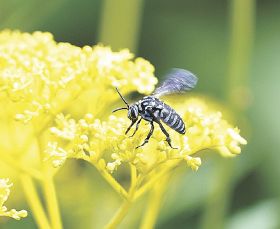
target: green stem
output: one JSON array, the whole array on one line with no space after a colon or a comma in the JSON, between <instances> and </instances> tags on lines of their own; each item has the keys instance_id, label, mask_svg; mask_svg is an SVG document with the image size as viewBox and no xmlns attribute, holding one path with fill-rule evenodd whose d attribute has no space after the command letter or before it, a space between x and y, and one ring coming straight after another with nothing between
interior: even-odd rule
<instances>
[{"instance_id":1,"label":"green stem","mask_svg":"<svg viewBox=\"0 0 280 229\"><path fill-rule=\"evenodd\" d=\"M143 220L141 224L140 229L153 229L156 222L156 220L158 216L160 208L162 204L162 198L167 185L169 179L169 175L165 175L165 176L158 180L158 182L156 183L151 191L150 196L148 202L148 206L145 212L145 214Z\"/></svg>"},{"instance_id":2,"label":"green stem","mask_svg":"<svg viewBox=\"0 0 280 229\"><path fill-rule=\"evenodd\" d=\"M126 215L129 209L132 204L133 203L129 200L124 200L123 204L121 206L118 210L117 212L108 224L108 225L105 226L105 229L113 229L117 227L121 222Z\"/></svg>"},{"instance_id":3,"label":"green stem","mask_svg":"<svg viewBox=\"0 0 280 229\"><path fill-rule=\"evenodd\" d=\"M101 21L99 33L99 41L104 44L109 45L114 49L127 48L134 52L136 51L141 18L143 0L123 0L119 1L113 0L103 0L103 8L101 17Z\"/></svg>"},{"instance_id":4,"label":"green stem","mask_svg":"<svg viewBox=\"0 0 280 229\"><path fill-rule=\"evenodd\" d=\"M32 214L34 217L38 227L41 229L51 229L49 222L45 213L44 208L43 208L40 200L33 182L30 176L26 174L25 175L21 175L20 178L22 184L23 190L25 194L27 201L31 209L32 213Z\"/></svg>"},{"instance_id":5,"label":"green stem","mask_svg":"<svg viewBox=\"0 0 280 229\"><path fill-rule=\"evenodd\" d=\"M126 215L131 206L133 202L135 192L138 185L137 173L136 168L134 165L130 164L131 172L131 183L130 188L127 199L123 201L123 203L120 207L116 213L110 221L105 227L105 229L115 229L121 222Z\"/></svg>"},{"instance_id":6,"label":"green stem","mask_svg":"<svg viewBox=\"0 0 280 229\"><path fill-rule=\"evenodd\" d=\"M168 164L164 165L164 167L157 173L147 182L140 188L139 188L135 194L134 198L134 202L136 200L144 194L154 186L155 184L156 183L171 170L177 166L182 160L183 159L176 159Z\"/></svg>"},{"instance_id":7,"label":"green stem","mask_svg":"<svg viewBox=\"0 0 280 229\"><path fill-rule=\"evenodd\" d=\"M226 94L227 99L230 106L236 112L242 111L247 108L249 99L249 92L248 83L250 68L251 51L253 42L254 29L255 11L255 0L231 0L231 34L229 48L229 55L228 78L228 84Z\"/></svg>"},{"instance_id":8,"label":"green stem","mask_svg":"<svg viewBox=\"0 0 280 229\"><path fill-rule=\"evenodd\" d=\"M43 184L44 192L46 200L48 211L52 227L52 229L62 229L62 225L61 218L60 214L59 207L57 200L56 192L55 187L51 173L45 169L45 176L43 180L42 179Z\"/></svg>"},{"instance_id":9,"label":"green stem","mask_svg":"<svg viewBox=\"0 0 280 229\"><path fill-rule=\"evenodd\" d=\"M255 0L231 0L231 35L229 55L228 80L228 86L226 92L227 101L231 109L240 116L247 106L249 100L248 96L249 94L247 84L249 74L251 50L253 38L254 22ZM217 184L213 185L213 189L210 194L206 205L204 215L203 214L201 229L215 228L219 229L224 227L224 219L226 214L234 180L234 161L228 161L220 159L221 160L215 172L213 179Z\"/></svg>"},{"instance_id":10,"label":"green stem","mask_svg":"<svg viewBox=\"0 0 280 229\"><path fill-rule=\"evenodd\" d=\"M230 198L233 181L230 179L233 179L233 172L234 164L232 160L226 160L220 159L218 163L219 163L218 167L215 170L215 174L214 172L213 177L214 182L212 186L213 187L211 191L205 206L205 210L202 217L201 226L202 229L215 228L220 229L224 228L224 218L226 215L227 210Z\"/></svg>"},{"instance_id":11,"label":"green stem","mask_svg":"<svg viewBox=\"0 0 280 229\"><path fill-rule=\"evenodd\" d=\"M38 152L41 162L41 170L42 168L43 179L41 180L41 184L43 188L45 198L48 212L51 224L51 228L54 229L61 229L63 228L61 220L60 210L59 209L59 205L57 199L56 191L53 179L53 175L52 170L43 160L44 156L43 149L43 142L38 135L37 140L39 148Z\"/></svg>"},{"instance_id":12,"label":"green stem","mask_svg":"<svg viewBox=\"0 0 280 229\"><path fill-rule=\"evenodd\" d=\"M106 171L106 170L95 163L93 164L103 177L111 186L123 199L127 199L128 198L128 194L124 188L115 180L113 176Z\"/></svg>"},{"instance_id":13,"label":"green stem","mask_svg":"<svg viewBox=\"0 0 280 229\"><path fill-rule=\"evenodd\" d=\"M42 179L42 174L38 171L37 170L30 167L27 167L25 166L21 163L13 158L13 157L6 153L0 153L1 157L1 161L2 161L14 169L19 170L17 171L22 173L22 172L27 174L33 178L40 180Z\"/></svg>"}]
</instances>

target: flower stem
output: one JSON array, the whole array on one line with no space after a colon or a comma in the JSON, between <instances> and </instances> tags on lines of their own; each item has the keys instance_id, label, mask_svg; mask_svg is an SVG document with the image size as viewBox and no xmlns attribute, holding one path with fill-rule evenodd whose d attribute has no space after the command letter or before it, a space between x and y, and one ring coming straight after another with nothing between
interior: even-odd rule
<instances>
[{"instance_id":1,"label":"flower stem","mask_svg":"<svg viewBox=\"0 0 280 229\"><path fill-rule=\"evenodd\" d=\"M26 174L20 176L21 181L26 198L36 222L38 227L41 229L51 229L49 222L46 215L39 198L35 187L33 182L30 176Z\"/></svg>"},{"instance_id":2,"label":"flower stem","mask_svg":"<svg viewBox=\"0 0 280 229\"><path fill-rule=\"evenodd\" d=\"M105 227L105 229L113 229L117 227L126 215L132 203L130 200L124 200L123 204L121 206L118 210L117 212L111 220Z\"/></svg>"},{"instance_id":3,"label":"flower stem","mask_svg":"<svg viewBox=\"0 0 280 229\"><path fill-rule=\"evenodd\" d=\"M140 229L153 229L156 222L157 217L159 213L160 208L162 203L162 199L167 183L168 183L169 175L165 175L156 183L151 191L150 196L148 202L148 206L143 219Z\"/></svg>"},{"instance_id":4,"label":"flower stem","mask_svg":"<svg viewBox=\"0 0 280 229\"><path fill-rule=\"evenodd\" d=\"M252 47L254 24L255 0L231 0L231 35L229 55L228 78L228 85L225 96L229 105L232 110L240 115L248 105L248 100L249 90L247 86L250 64L251 47ZM202 218L200 227L203 229L214 228L224 228L224 219L226 214L234 180L232 179L234 172L234 161L227 161L223 160L216 169L213 180L217 181L217 185L213 185L213 189L208 199L205 207L205 211ZM220 206L216 209L214 208Z\"/></svg>"},{"instance_id":5,"label":"flower stem","mask_svg":"<svg viewBox=\"0 0 280 229\"><path fill-rule=\"evenodd\" d=\"M228 84L226 92L227 101L230 105L233 110L238 113L244 111L247 107L249 103L250 97L249 99L250 93L248 86L248 83L250 68L251 51L253 42L254 29L255 9L255 0L231 0L231 34L229 48L229 54L228 77Z\"/></svg>"},{"instance_id":6,"label":"flower stem","mask_svg":"<svg viewBox=\"0 0 280 229\"><path fill-rule=\"evenodd\" d=\"M129 209L133 202L134 196L138 183L136 167L134 165L130 164L131 172L131 182L130 189L128 194L128 198L125 200L111 220L105 227L105 229L115 229L121 222L126 215Z\"/></svg>"},{"instance_id":7,"label":"flower stem","mask_svg":"<svg viewBox=\"0 0 280 229\"><path fill-rule=\"evenodd\" d=\"M18 172L22 172L27 174L33 178L40 180L42 179L42 176L40 172L35 169L28 167L25 166L18 161L16 160L8 154L6 153L0 153L1 155L1 160L14 169L18 170Z\"/></svg>"},{"instance_id":8,"label":"flower stem","mask_svg":"<svg viewBox=\"0 0 280 229\"><path fill-rule=\"evenodd\" d=\"M161 170L160 172L155 175L146 183L140 188L139 188L135 194L134 198L134 202L137 199L153 187L157 181L167 174L167 173L179 164L182 160L183 159L177 159L169 163L169 165L165 165Z\"/></svg>"},{"instance_id":9,"label":"flower stem","mask_svg":"<svg viewBox=\"0 0 280 229\"><path fill-rule=\"evenodd\" d=\"M56 192L52 176L51 175L49 170L48 172L45 168L45 172L44 174L45 176L43 180L43 186L46 200L48 211L49 214L52 227L52 229L62 229L62 225L60 213L58 204L57 199Z\"/></svg>"},{"instance_id":10,"label":"flower stem","mask_svg":"<svg viewBox=\"0 0 280 229\"><path fill-rule=\"evenodd\" d=\"M127 199L128 195L127 191L116 181L112 175L108 173L105 169L100 167L99 165L95 164L94 165L96 168L100 173L103 177L111 186L122 198Z\"/></svg>"},{"instance_id":11,"label":"flower stem","mask_svg":"<svg viewBox=\"0 0 280 229\"><path fill-rule=\"evenodd\" d=\"M207 200L201 223L201 229L215 228L220 229L224 228L224 218L226 214L228 207L230 196L231 196L232 184L233 183L230 177L232 177L233 169L234 165L232 161L220 161L220 163L215 170L214 179L213 187ZM217 209L216 206L220 206ZM215 209L215 211L212 210Z\"/></svg>"},{"instance_id":12,"label":"flower stem","mask_svg":"<svg viewBox=\"0 0 280 229\"><path fill-rule=\"evenodd\" d=\"M143 0L124 0L120 1L110 0L104 0L103 5L99 35L99 41L106 45L110 45L114 49L127 48L134 52L136 51L137 47L138 40L138 36L140 25L142 9Z\"/></svg>"}]
</instances>

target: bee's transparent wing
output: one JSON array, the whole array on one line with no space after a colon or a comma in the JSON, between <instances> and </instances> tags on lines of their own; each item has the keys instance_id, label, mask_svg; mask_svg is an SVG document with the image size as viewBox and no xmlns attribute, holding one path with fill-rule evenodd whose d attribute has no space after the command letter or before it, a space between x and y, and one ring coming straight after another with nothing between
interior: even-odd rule
<instances>
[{"instance_id":1,"label":"bee's transparent wing","mask_svg":"<svg viewBox=\"0 0 280 229\"><path fill-rule=\"evenodd\" d=\"M182 69L174 68L166 75L166 79L162 84L162 85L157 88L156 89L153 94L154 96L159 97L165 95L176 93L180 93L191 90L192 89L196 86L198 79L194 74L189 71Z\"/></svg>"}]
</instances>

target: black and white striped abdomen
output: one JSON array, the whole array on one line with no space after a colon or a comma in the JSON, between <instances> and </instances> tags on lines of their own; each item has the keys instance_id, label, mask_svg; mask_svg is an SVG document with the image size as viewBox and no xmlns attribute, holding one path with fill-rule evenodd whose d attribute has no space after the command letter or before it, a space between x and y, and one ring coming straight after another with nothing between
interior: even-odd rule
<instances>
[{"instance_id":1,"label":"black and white striped abdomen","mask_svg":"<svg viewBox=\"0 0 280 229\"><path fill-rule=\"evenodd\" d=\"M176 112L176 111L166 104L164 104L163 108L160 113L160 119L167 125L171 128L175 130L176 131L181 134L185 134L185 127L184 123L182 119Z\"/></svg>"}]
</instances>

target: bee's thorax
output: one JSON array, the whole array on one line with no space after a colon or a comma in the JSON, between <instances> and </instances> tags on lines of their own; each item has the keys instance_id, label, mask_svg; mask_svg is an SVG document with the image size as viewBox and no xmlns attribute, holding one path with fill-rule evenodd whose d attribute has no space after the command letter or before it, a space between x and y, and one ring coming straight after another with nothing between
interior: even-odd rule
<instances>
[{"instance_id":1,"label":"bee's thorax","mask_svg":"<svg viewBox=\"0 0 280 229\"><path fill-rule=\"evenodd\" d=\"M162 120L165 124L179 133L184 134L185 132L185 126L183 121L181 117L177 114L175 110L157 98L152 96L146 96L141 100L136 103L138 108L139 113L143 119L147 120L148 121L152 121L154 118ZM151 114L152 111L152 116Z\"/></svg>"}]
</instances>

